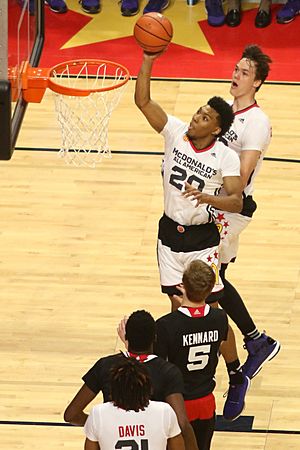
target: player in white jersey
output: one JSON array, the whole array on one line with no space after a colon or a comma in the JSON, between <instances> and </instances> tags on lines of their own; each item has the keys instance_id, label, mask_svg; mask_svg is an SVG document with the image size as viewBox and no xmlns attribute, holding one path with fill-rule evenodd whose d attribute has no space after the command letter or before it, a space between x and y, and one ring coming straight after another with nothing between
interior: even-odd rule
<instances>
[{"instance_id":1,"label":"player in white jersey","mask_svg":"<svg viewBox=\"0 0 300 450\"><path fill-rule=\"evenodd\" d=\"M137 78L135 94L135 102L153 128L165 138L165 152L163 166L164 202L164 214L159 223L158 242L158 259L162 292L167 293L171 300L173 310L179 306L174 296L178 293L176 286L181 283L184 268L194 259L200 259L212 266L218 275L218 248L220 240L219 232L213 220L213 212L215 208L236 212L240 212L242 205L239 157L216 138L228 130L233 120L232 108L220 97L213 97L193 115L189 125L174 117L170 116L156 103L150 98L150 85L152 65L159 54L151 55L145 53L142 65ZM182 196L187 182L202 192L201 204L195 209L195 202ZM220 297L223 287L221 280L217 275L215 286L210 300L215 301ZM227 196L218 195L223 185Z\"/></svg>"},{"instance_id":2,"label":"player in white jersey","mask_svg":"<svg viewBox=\"0 0 300 450\"><path fill-rule=\"evenodd\" d=\"M165 152L162 170L164 190L164 213L159 222L157 253L162 291L170 296L173 310L177 309L180 304L176 295L182 294L176 287L181 284L184 271L193 260L202 260L213 268L216 274L216 281L212 292L206 301L215 303L222 295L223 285L218 274L218 252L220 235L213 219L215 208L235 212L242 211L242 195L240 179L240 165L238 155L216 139L228 131L233 119L232 107L220 97L213 97L193 115L189 125L169 115L150 97L151 72L154 60L161 54L144 54L143 61L136 81L135 102L155 131L162 134L165 140ZM222 347L222 355L225 359L228 373L241 371L233 331L229 327L229 336ZM194 202L184 196L186 185L195 187L197 192L201 191L201 198L196 208ZM218 195L223 186L227 196ZM244 377L240 377L236 384L242 384ZM229 393L235 392L232 388Z\"/></svg>"},{"instance_id":3,"label":"player in white jersey","mask_svg":"<svg viewBox=\"0 0 300 450\"><path fill-rule=\"evenodd\" d=\"M86 437L84 450L105 450L129 448L145 450L149 449L162 450L185 450L184 443L175 413L169 404L161 402L150 401L151 392L152 388L150 378L144 365L133 358L126 358L111 369L111 402L97 405L93 408L84 426L84 430Z\"/></svg>"},{"instance_id":4,"label":"player in white jersey","mask_svg":"<svg viewBox=\"0 0 300 450\"><path fill-rule=\"evenodd\" d=\"M241 177L243 188L243 210L239 213L232 213L224 211L216 212L216 222L221 234L221 241L220 256L221 268L220 272L224 287L223 296L219 302L244 335L245 345L248 352L248 356L243 368L246 375L251 378L257 374L265 363L274 357L280 349L280 343L265 334L259 332L244 304L239 294L234 287L226 278L225 274L228 264L234 261L237 255L239 238L240 233L245 229L250 222L253 214L256 209L256 204L252 197L254 190L254 181L259 171L271 138L271 127L269 119L259 107L254 96L267 77L271 60L258 46L252 45L245 48L241 58L237 63L234 69L230 91L234 98L233 102L234 120L230 130L220 139L230 148L234 150L240 158L241 166ZM196 199L200 194L189 188L189 195Z\"/></svg>"}]
</instances>

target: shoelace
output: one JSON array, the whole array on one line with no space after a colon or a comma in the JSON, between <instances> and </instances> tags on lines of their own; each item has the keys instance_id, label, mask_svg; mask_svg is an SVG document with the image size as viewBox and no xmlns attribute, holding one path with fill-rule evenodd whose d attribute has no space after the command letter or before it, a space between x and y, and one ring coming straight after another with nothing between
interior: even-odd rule
<instances>
[{"instance_id":1,"label":"shoelace","mask_svg":"<svg viewBox=\"0 0 300 450\"><path fill-rule=\"evenodd\" d=\"M229 397L228 396L228 395L230 388L233 388L232 393L234 394L231 394L231 401L236 402L240 399L239 398L238 392L236 388L239 385L230 385L229 389L223 394L223 398Z\"/></svg>"}]
</instances>

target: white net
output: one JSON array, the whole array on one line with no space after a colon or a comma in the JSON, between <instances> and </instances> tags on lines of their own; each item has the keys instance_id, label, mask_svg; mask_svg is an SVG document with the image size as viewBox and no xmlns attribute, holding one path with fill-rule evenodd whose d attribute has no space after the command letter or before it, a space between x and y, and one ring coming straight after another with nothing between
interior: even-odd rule
<instances>
[{"instance_id":1,"label":"white net","mask_svg":"<svg viewBox=\"0 0 300 450\"><path fill-rule=\"evenodd\" d=\"M66 163L78 166L85 166L94 167L104 158L110 158L111 154L108 144L108 126L112 112L118 104L127 84L126 82L122 85L128 74L124 68L113 63L97 62L67 63L59 71L53 70L50 79L54 79L56 84L68 88L77 89L79 93L83 91L92 92L85 96L59 94L55 92L55 107L62 137L62 144L59 156L63 157ZM93 92L101 89L101 91Z\"/></svg>"}]
</instances>

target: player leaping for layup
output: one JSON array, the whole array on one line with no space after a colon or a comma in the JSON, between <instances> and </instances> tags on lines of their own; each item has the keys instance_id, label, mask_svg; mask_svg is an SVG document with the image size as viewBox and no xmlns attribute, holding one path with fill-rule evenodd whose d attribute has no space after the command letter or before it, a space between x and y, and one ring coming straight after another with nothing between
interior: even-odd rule
<instances>
[{"instance_id":1,"label":"player leaping for layup","mask_svg":"<svg viewBox=\"0 0 300 450\"><path fill-rule=\"evenodd\" d=\"M163 166L164 204L164 214L159 223L158 244L158 259L162 292L167 293L171 299L173 311L180 305L175 294L181 294L176 288L182 281L183 272L191 261L199 259L210 265L216 272L216 282L211 295L206 299L207 303L215 303L222 295L223 285L218 275L218 250L220 235L213 219L215 208L236 212L242 210L242 203L239 159L235 152L229 149L216 138L228 130L233 120L232 108L222 98L214 97L194 114L189 125L174 117L169 115L156 103L150 98L150 82L153 62L160 54L151 55L144 53L143 62L137 78L135 94L136 104L145 116L152 127L165 138L165 152ZM224 417L231 420L239 416L243 408L245 395L248 382L245 376L235 376L234 385L231 378L227 402L233 408L224 408ZM226 362L229 375L238 374L241 370L233 333L229 327L229 335L222 348L222 354ZM201 191L200 203L195 209L195 203L182 196L187 182ZM217 195L223 185L227 195L222 197Z\"/></svg>"},{"instance_id":2,"label":"player leaping for layup","mask_svg":"<svg viewBox=\"0 0 300 450\"><path fill-rule=\"evenodd\" d=\"M174 117L167 114L150 96L150 82L153 62L160 54L151 55L144 53L144 58L136 83L135 102L153 128L165 138L165 150L163 166L164 206L164 214L159 223L158 248L158 259L162 292L169 295L174 310L179 306L173 295L178 293L176 286L181 283L183 271L191 260L200 259L209 264L217 271L218 263L218 248L220 240L219 232L213 220L214 208L236 212L242 210L242 204L239 157L216 138L228 131L233 119L232 108L221 98L213 97L194 114L189 125ZM199 206L195 209L195 203L183 196L186 181L201 191L202 198ZM210 301L216 301L221 295L223 285L217 274L216 283ZM217 195L223 185L227 195L222 197Z\"/></svg>"}]
</instances>

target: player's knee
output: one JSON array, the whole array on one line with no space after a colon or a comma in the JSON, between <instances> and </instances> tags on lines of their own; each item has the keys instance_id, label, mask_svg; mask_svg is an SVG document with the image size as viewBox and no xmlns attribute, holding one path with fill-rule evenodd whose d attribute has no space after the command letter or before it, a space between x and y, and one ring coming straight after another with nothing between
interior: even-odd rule
<instances>
[{"instance_id":1,"label":"player's knee","mask_svg":"<svg viewBox=\"0 0 300 450\"><path fill-rule=\"evenodd\" d=\"M228 266L227 262L226 264L222 263L220 268L219 271L220 276L224 284L224 280L226 279L225 273Z\"/></svg>"}]
</instances>

